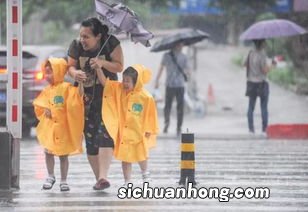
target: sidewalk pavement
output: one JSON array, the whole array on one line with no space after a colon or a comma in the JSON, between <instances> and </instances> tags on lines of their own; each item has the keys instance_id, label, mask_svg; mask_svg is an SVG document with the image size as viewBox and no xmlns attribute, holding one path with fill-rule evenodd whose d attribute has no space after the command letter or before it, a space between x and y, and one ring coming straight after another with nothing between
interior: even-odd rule
<instances>
[{"instance_id":1,"label":"sidewalk pavement","mask_svg":"<svg viewBox=\"0 0 308 212\"><path fill-rule=\"evenodd\" d=\"M242 55L246 55L249 49L245 48L223 46L209 45L203 49L198 49L197 58L197 70L194 71L196 78L200 96L207 100L205 116L200 116L200 114L185 113L184 122L182 129L183 133L189 130L189 132L195 133L195 137L211 139L252 139L261 137L261 116L259 103L259 99L256 105L254 119L256 131L256 135L252 136L248 133L247 119L246 116L248 104L248 100L245 96L246 82L246 72L244 68L239 67L232 63L232 58ZM269 124L302 123L308 123L308 97L298 95L277 85L270 82L270 95L268 108L269 110ZM134 48L133 44L129 42L123 42L126 66L135 63L142 63L152 69L153 73L153 78L152 83L146 87L152 91L154 86L154 81L163 52L155 53L151 53L145 48ZM168 134L160 133L159 138L170 138L175 136L176 132L176 110L174 101L169 130ZM159 105L159 118L161 132L164 126L163 123L163 105ZM210 105L208 101L208 89L211 84L213 91L214 103ZM161 80L160 90L163 94L164 88L164 75Z\"/></svg>"}]
</instances>

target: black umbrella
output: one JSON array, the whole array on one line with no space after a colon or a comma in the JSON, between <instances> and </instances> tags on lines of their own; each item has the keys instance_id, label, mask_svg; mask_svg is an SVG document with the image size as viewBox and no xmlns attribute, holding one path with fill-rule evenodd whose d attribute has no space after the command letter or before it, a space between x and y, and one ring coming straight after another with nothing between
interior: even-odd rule
<instances>
[{"instance_id":1,"label":"black umbrella","mask_svg":"<svg viewBox=\"0 0 308 212\"><path fill-rule=\"evenodd\" d=\"M177 45L178 43L182 43L185 45L191 45L201 41L206 38L209 38L209 34L206 33L200 30L193 29L189 29L182 32L177 33L172 35L167 36L156 42L153 46L151 50L153 52L157 52L171 49Z\"/></svg>"},{"instance_id":2,"label":"black umbrella","mask_svg":"<svg viewBox=\"0 0 308 212\"><path fill-rule=\"evenodd\" d=\"M121 3L110 5L106 3L101 0L95 0L96 11L103 23L107 25L113 34L117 34L121 32L125 32L130 36L132 41L136 43L139 42L143 44L144 46L149 47L150 45L149 40L153 38L153 34L145 29L134 11L133 11L126 6Z\"/></svg>"}]
</instances>

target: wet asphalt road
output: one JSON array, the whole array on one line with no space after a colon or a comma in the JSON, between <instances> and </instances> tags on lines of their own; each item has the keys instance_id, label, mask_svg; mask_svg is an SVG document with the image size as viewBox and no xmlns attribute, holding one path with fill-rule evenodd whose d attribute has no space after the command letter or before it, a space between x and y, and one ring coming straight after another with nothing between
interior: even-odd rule
<instances>
[{"instance_id":1,"label":"wet asphalt road","mask_svg":"<svg viewBox=\"0 0 308 212\"><path fill-rule=\"evenodd\" d=\"M92 187L95 182L85 155L74 156L70 158L70 167L68 181L72 190L64 193L59 191L59 182L55 184L52 190L48 191L40 190L46 174L43 151L34 140L26 140L21 142L21 167L20 190L13 191L12 198L9 202L2 201L0 209L4 211L122 211L152 211L156 210L193 211L308 211L308 141L291 141L258 139L248 140L202 140L196 139L195 143L196 167L196 179L198 188L223 187L229 187L233 189L237 187L247 188L266 187L270 189L270 197L266 199L231 199L227 202L221 202L217 199L200 198L194 199L139 199L127 198L121 199L117 198L119 188L123 183L120 162L114 160L111 166L110 175L111 187L103 192L93 191ZM162 137L158 140L158 147L153 150L149 161L152 181L150 187L176 187L180 176L180 141L175 139L166 139ZM138 166L133 165L133 180L134 186L141 187L142 181ZM55 172L59 180L59 164L57 160Z\"/></svg>"}]
</instances>

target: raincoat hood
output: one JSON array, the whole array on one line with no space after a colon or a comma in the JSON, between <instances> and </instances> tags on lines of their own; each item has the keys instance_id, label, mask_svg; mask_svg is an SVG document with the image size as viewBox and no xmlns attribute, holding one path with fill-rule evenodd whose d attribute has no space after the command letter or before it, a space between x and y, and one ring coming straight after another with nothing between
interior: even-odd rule
<instances>
[{"instance_id":1,"label":"raincoat hood","mask_svg":"<svg viewBox=\"0 0 308 212\"><path fill-rule=\"evenodd\" d=\"M145 84L146 84L150 81L152 74L151 75L151 70L146 67L143 65L140 64L136 64L130 67L134 68L137 71L138 75L135 87L134 86L134 91L138 91L142 89L144 85Z\"/></svg>"},{"instance_id":2,"label":"raincoat hood","mask_svg":"<svg viewBox=\"0 0 308 212\"><path fill-rule=\"evenodd\" d=\"M63 82L64 81L64 77L67 71L67 63L65 59L61 58L50 58L44 62L43 63L41 67L42 70L45 74L45 66L47 62L50 62L51 66L52 66L54 82L55 85Z\"/></svg>"}]
</instances>

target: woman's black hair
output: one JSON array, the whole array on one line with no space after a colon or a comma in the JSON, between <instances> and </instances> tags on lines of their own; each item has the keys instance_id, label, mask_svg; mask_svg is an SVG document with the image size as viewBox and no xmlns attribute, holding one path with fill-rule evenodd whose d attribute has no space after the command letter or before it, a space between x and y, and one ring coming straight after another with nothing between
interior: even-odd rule
<instances>
[{"instance_id":1,"label":"woman's black hair","mask_svg":"<svg viewBox=\"0 0 308 212\"><path fill-rule=\"evenodd\" d=\"M125 69L123 73L123 76L128 76L132 78L134 86L135 86L137 81L138 73L133 67L129 67Z\"/></svg>"},{"instance_id":2,"label":"woman's black hair","mask_svg":"<svg viewBox=\"0 0 308 212\"><path fill-rule=\"evenodd\" d=\"M103 38L104 37L108 34L108 26L102 24L100 20L98 18L94 17L91 17L86 19L81 22L81 26L85 27L89 27L94 35L96 36L100 33L101 33Z\"/></svg>"},{"instance_id":3,"label":"woman's black hair","mask_svg":"<svg viewBox=\"0 0 308 212\"><path fill-rule=\"evenodd\" d=\"M257 49L260 49L262 45L265 41L264 39L257 39L252 41L254 42L254 43Z\"/></svg>"}]
</instances>

